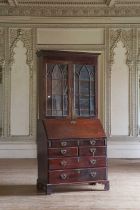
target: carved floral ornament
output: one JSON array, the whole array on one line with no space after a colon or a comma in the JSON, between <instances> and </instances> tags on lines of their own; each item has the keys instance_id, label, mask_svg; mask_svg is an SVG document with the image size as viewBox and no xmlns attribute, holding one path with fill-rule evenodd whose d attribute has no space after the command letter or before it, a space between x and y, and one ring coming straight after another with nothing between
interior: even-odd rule
<instances>
[{"instance_id":1,"label":"carved floral ornament","mask_svg":"<svg viewBox=\"0 0 140 210\"><path fill-rule=\"evenodd\" d=\"M23 42L24 46L27 50L27 59L26 61L28 65L29 65L31 69L32 67L33 59L33 55L32 51L33 47L32 38L32 29L10 29L10 63L12 64L14 61L14 48L15 48L17 43L19 40Z\"/></svg>"},{"instance_id":2,"label":"carved floral ornament","mask_svg":"<svg viewBox=\"0 0 140 210\"><path fill-rule=\"evenodd\" d=\"M119 29L115 30L111 29L110 32L110 64L112 65L114 62L114 50L117 46L117 44L119 41L123 41L122 42L127 51L127 59L126 63L128 66L132 65L133 61L132 56L132 39L133 41L132 36L133 36L132 33L132 29L126 30Z\"/></svg>"}]
</instances>

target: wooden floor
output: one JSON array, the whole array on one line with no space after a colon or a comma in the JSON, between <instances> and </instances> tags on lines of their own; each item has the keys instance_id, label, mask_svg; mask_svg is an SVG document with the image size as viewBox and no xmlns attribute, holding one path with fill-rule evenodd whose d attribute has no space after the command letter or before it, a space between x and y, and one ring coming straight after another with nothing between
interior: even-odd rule
<instances>
[{"instance_id":1,"label":"wooden floor","mask_svg":"<svg viewBox=\"0 0 140 210\"><path fill-rule=\"evenodd\" d=\"M36 189L37 167L36 160L29 159L21 160L0 160L0 210L140 210L140 160L128 160L130 159L122 160L109 160L109 169L110 191L99 191L95 190L95 187L87 185L80 186L76 186L61 188L57 188L55 192L51 195L47 196L41 193L38 193ZM103 190L103 185L99 185L96 188Z\"/></svg>"}]
</instances>

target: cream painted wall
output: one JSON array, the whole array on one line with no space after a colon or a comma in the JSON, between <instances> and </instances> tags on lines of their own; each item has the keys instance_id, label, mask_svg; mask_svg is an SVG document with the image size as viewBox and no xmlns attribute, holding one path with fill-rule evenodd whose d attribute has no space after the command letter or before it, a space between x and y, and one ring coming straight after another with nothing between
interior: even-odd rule
<instances>
[{"instance_id":1,"label":"cream painted wall","mask_svg":"<svg viewBox=\"0 0 140 210\"><path fill-rule=\"evenodd\" d=\"M128 115L129 111L129 70L127 65L126 64L126 48L124 47L122 41L118 42L117 46L114 50L114 64L112 65L111 74L111 134L114 135L128 135L129 117Z\"/></svg>"},{"instance_id":2,"label":"cream painted wall","mask_svg":"<svg viewBox=\"0 0 140 210\"><path fill-rule=\"evenodd\" d=\"M12 66L11 67L11 109L10 134L15 136L20 135L29 135L29 87L29 68L26 62L27 57L26 56L27 49L24 47L23 42L19 40L16 45L14 49L14 61Z\"/></svg>"},{"instance_id":3,"label":"cream painted wall","mask_svg":"<svg viewBox=\"0 0 140 210\"><path fill-rule=\"evenodd\" d=\"M83 29L79 28L38 28L37 31L37 43L38 45L51 44L55 45L56 44L62 45L65 44L104 44L104 29L102 28L93 29L91 28L87 28Z\"/></svg>"}]
</instances>

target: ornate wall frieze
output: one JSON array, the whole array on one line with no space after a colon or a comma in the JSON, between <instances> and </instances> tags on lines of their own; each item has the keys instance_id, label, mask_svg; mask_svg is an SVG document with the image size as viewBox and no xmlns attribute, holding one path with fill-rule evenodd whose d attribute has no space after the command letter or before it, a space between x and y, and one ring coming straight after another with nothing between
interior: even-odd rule
<instances>
[{"instance_id":1,"label":"ornate wall frieze","mask_svg":"<svg viewBox=\"0 0 140 210\"><path fill-rule=\"evenodd\" d=\"M121 7L96 7L87 5L81 6L58 6L52 5L54 6L44 6L46 7L41 6L35 7L35 6L11 7L6 6L0 7L0 16L28 16L37 17L35 16L42 17L121 17L139 17L140 15L140 6L136 6L128 7L127 6Z\"/></svg>"},{"instance_id":2,"label":"ornate wall frieze","mask_svg":"<svg viewBox=\"0 0 140 210\"><path fill-rule=\"evenodd\" d=\"M31 136L36 134L32 132L33 120L35 112L35 111L31 110L33 109L33 103L34 105L35 101L33 101L33 68L34 70L33 62L34 58L33 51L33 29L29 28L10 28L9 31L9 39L10 57L10 65L11 67L14 61L14 57L15 53L14 50L16 46L18 41L22 41L27 51L26 52L26 62L29 67L30 80L29 85L30 85L29 90L29 96L30 94L29 101L30 99L29 106L29 135Z\"/></svg>"}]
</instances>

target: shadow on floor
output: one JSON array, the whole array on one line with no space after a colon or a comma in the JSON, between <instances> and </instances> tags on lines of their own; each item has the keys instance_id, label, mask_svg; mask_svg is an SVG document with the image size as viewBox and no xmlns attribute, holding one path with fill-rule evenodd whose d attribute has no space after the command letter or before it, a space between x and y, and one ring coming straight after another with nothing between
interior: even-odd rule
<instances>
[{"instance_id":1,"label":"shadow on floor","mask_svg":"<svg viewBox=\"0 0 140 210\"><path fill-rule=\"evenodd\" d=\"M42 190L40 191L37 190L36 185L0 185L0 196L28 196L41 195L45 194ZM78 192L85 191L103 191L103 187L96 189L96 186L86 185L75 185L69 186L71 185L67 185L65 186L57 186L53 187L53 192L56 193Z\"/></svg>"}]
</instances>

